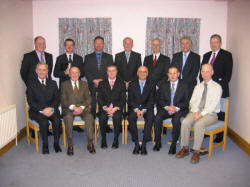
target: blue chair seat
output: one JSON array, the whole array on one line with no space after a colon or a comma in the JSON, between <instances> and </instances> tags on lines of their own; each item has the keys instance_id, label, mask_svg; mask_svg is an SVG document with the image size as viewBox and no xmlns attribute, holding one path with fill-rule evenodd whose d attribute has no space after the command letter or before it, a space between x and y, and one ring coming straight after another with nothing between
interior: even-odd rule
<instances>
[{"instance_id":1,"label":"blue chair seat","mask_svg":"<svg viewBox=\"0 0 250 187\"><path fill-rule=\"evenodd\" d=\"M144 122L146 120L143 118L139 119L141 120L137 120L137 122Z\"/></svg>"},{"instance_id":2,"label":"blue chair seat","mask_svg":"<svg viewBox=\"0 0 250 187\"><path fill-rule=\"evenodd\" d=\"M82 121L81 117L80 116L76 116L74 119L74 122L78 122Z\"/></svg>"},{"instance_id":3,"label":"blue chair seat","mask_svg":"<svg viewBox=\"0 0 250 187\"><path fill-rule=\"evenodd\" d=\"M29 119L29 122L33 124L38 127L39 127L39 123L38 123L34 120ZM50 120L49 123L50 126L52 124Z\"/></svg>"},{"instance_id":4,"label":"blue chair seat","mask_svg":"<svg viewBox=\"0 0 250 187\"><path fill-rule=\"evenodd\" d=\"M213 124L206 127L205 129L206 131L210 131L224 126L224 121L219 121L219 120Z\"/></svg>"},{"instance_id":5,"label":"blue chair seat","mask_svg":"<svg viewBox=\"0 0 250 187\"><path fill-rule=\"evenodd\" d=\"M164 120L163 119L163 123L170 124L172 124L172 118L168 118ZM184 118L185 117L181 117L181 120L180 118L181 124L183 122Z\"/></svg>"},{"instance_id":6,"label":"blue chair seat","mask_svg":"<svg viewBox=\"0 0 250 187\"><path fill-rule=\"evenodd\" d=\"M108 118L108 122L113 121L113 119L114 118L110 117ZM96 121L99 122L99 118L97 117L96 116Z\"/></svg>"}]
</instances>

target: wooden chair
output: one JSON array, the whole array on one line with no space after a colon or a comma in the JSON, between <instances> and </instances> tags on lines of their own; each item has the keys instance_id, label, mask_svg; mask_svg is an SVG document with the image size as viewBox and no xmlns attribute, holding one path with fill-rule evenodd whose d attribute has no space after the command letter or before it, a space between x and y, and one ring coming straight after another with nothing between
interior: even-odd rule
<instances>
[{"instance_id":1,"label":"wooden chair","mask_svg":"<svg viewBox=\"0 0 250 187\"><path fill-rule=\"evenodd\" d=\"M29 111L28 113L29 108L27 100L27 98L25 95L25 107L26 123L27 138L27 142L29 146L31 140L34 144L35 142L36 152L39 152L39 146L38 135L39 129L40 131L39 124L35 121L30 119L29 116ZM63 146L66 147L66 139L65 126L62 122L62 133L61 137L63 142ZM32 138L30 135L30 128L34 130L35 134L35 138ZM52 129L52 125L50 121L49 129Z\"/></svg>"},{"instance_id":2,"label":"wooden chair","mask_svg":"<svg viewBox=\"0 0 250 187\"><path fill-rule=\"evenodd\" d=\"M209 136L209 153L208 157L211 158L212 156L213 149L218 147L221 146L222 146L222 150L225 151L226 149L226 144L227 132L228 122L229 104L229 99L221 98L220 104L220 108L221 112L225 112L225 116L224 121L217 120L214 124L207 126L204 134ZM213 136L218 133L221 133L219 132L223 132L223 141L219 143L213 144ZM191 140L195 139L193 138L195 137L191 137ZM194 131L194 128L190 129L193 131Z\"/></svg>"},{"instance_id":3,"label":"wooden chair","mask_svg":"<svg viewBox=\"0 0 250 187\"><path fill-rule=\"evenodd\" d=\"M124 120L125 125L124 123L125 131L124 129L125 133L125 144L127 144L128 129L128 126L129 124L127 119ZM143 117L141 120L137 120L137 128L140 129L144 129L145 123L145 121ZM152 125L152 129L151 133L153 145L155 144L154 138L155 139L154 127Z\"/></svg>"}]
</instances>

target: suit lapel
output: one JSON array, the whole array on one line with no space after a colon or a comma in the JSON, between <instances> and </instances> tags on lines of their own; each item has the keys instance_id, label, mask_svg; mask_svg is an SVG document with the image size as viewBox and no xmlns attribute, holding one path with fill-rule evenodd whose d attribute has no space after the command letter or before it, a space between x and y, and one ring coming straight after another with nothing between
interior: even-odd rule
<instances>
[{"instance_id":1,"label":"suit lapel","mask_svg":"<svg viewBox=\"0 0 250 187\"><path fill-rule=\"evenodd\" d=\"M40 61L38 56L35 50L34 49L33 55L34 61L37 63Z\"/></svg>"},{"instance_id":2,"label":"suit lapel","mask_svg":"<svg viewBox=\"0 0 250 187\"><path fill-rule=\"evenodd\" d=\"M190 65L192 56L192 53L191 50L186 60L186 61L183 71L182 69L183 74L186 70L187 72L187 70ZM182 54L182 59L183 59L183 55ZM182 61L183 64L183 60ZM183 66L183 65L182 64L182 66Z\"/></svg>"}]
</instances>

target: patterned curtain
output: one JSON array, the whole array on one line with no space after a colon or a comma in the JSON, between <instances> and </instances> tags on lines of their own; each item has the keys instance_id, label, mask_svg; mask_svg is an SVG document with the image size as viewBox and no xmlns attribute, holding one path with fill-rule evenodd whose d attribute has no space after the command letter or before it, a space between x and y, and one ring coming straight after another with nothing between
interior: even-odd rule
<instances>
[{"instance_id":1,"label":"patterned curtain","mask_svg":"<svg viewBox=\"0 0 250 187\"><path fill-rule=\"evenodd\" d=\"M87 54L93 52L94 50L93 41L95 37L99 35L103 37L104 39L105 44L104 51L108 53L112 54L112 33L111 18L59 18L59 54L61 54L65 53L64 44L65 39L70 38L72 38L75 42L75 53L78 54L83 57Z\"/></svg>"},{"instance_id":2,"label":"patterned curtain","mask_svg":"<svg viewBox=\"0 0 250 187\"><path fill-rule=\"evenodd\" d=\"M194 18L147 18L146 37L146 42L145 55L149 55L152 54L152 50L151 43L154 38L159 38L162 42L162 44L161 53L166 55L172 58L173 54L177 52L181 51L180 44L180 39L184 36L188 36L191 38L193 46L192 45L192 50L197 53L199 53L199 47L200 25L200 19Z\"/></svg>"}]
</instances>

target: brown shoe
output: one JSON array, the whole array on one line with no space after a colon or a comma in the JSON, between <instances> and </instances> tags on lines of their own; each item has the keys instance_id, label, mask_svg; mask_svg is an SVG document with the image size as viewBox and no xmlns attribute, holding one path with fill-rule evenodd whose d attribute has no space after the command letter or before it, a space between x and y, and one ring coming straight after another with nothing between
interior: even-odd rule
<instances>
[{"instance_id":1,"label":"brown shoe","mask_svg":"<svg viewBox=\"0 0 250 187\"><path fill-rule=\"evenodd\" d=\"M72 156L74 154L73 147L74 146L69 146L67 151L67 155L70 156Z\"/></svg>"},{"instance_id":2,"label":"brown shoe","mask_svg":"<svg viewBox=\"0 0 250 187\"><path fill-rule=\"evenodd\" d=\"M182 158L188 155L189 155L189 150L185 148L182 148L181 151L176 154L176 158Z\"/></svg>"},{"instance_id":3,"label":"brown shoe","mask_svg":"<svg viewBox=\"0 0 250 187\"><path fill-rule=\"evenodd\" d=\"M201 154L197 152L193 152L193 155L190 161L191 161L192 164L196 164L199 163L200 155Z\"/></svg>"},{"instance_id":4,"label":"brown shoe","mask_svg":"<svg viewBox=\"0 0 250 187\"><path fill-rule=\"evenodd\" d=\"M88 144L87 148L89 152L89 153L93 154L96 153L93 143L89 143L91 144Z\"/></svg>"}]
</instances>

